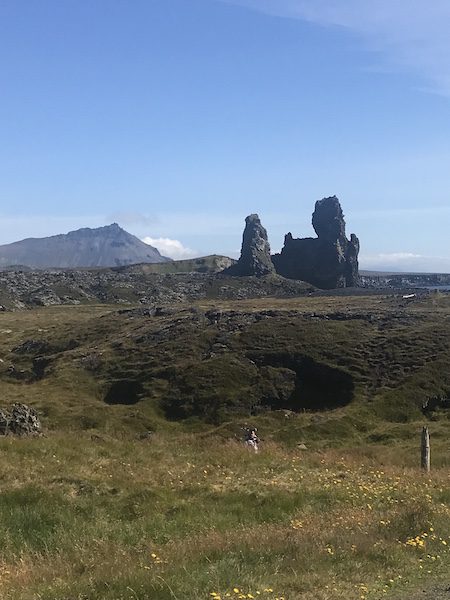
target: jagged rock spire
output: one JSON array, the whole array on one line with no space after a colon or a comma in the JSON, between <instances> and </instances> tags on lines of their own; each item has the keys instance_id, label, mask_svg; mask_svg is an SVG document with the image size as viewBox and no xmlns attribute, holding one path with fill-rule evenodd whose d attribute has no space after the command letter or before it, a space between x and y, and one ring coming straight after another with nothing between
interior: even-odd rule
<instances>
[{"instance_id":1,"label":"jagged rock spire","mask_svg":"<svg viewBox=\"0 0 450 600\"><path fill-rule=\"evenodd\" d=\"M295 239L290 233L285 236L284 246L280 254L275 255L273 259L277 272L284 277L306 281L321 288L327 289L357 286L359 281L358 268L359 240L353 233L348 241L346 236L344 215L339 200L335 195L316 202L312 220L313 227L318 237L314 238Z\"/></svg>"},{"instance_id":2,"label":"jagged rock spire","mask_svg":"<svg viewBox=\"0 0 450 600\"><path fill-rule=\"evenodd\" d=\"M266 230L262 225L258 214L251 214L245 220L246 224L243 235L241 255L237 263L224 272L229 275L246 276L253 276L260 277L276 272L271 258L270 247Z\"/></svg>"}]
</instances>

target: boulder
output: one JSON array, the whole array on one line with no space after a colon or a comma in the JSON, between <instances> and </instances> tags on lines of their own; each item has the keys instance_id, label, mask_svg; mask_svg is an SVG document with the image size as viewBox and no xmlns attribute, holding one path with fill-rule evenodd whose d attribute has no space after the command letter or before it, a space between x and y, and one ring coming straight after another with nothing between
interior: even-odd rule
<instances>
[{"instance_id":1,"label":"boulder","mask_svg":"<svg viewBox=\"0 0 450 600\"><path fill-rule=\"evenodd\" d=\"M241 254L238 262L221 273L234 276L251 276L262 277L276 272L271 258L270 247L266 230L262 225L259 217L256 213L246 217L246 224L243 235Z\"/></svg>"},{"instance_id":2,"label":"boulder","mask_svg":"<svg viewBox=\"0 0 450 600\"><path fill-rule=\"evenodd\" d=\"M0 410L0 435L8 435L12 434L17 435L39 435L42 429L39 417L36 411L32 408L24 404L19 403L15 403L10 410Z\"/></svg>"}]
</instances>

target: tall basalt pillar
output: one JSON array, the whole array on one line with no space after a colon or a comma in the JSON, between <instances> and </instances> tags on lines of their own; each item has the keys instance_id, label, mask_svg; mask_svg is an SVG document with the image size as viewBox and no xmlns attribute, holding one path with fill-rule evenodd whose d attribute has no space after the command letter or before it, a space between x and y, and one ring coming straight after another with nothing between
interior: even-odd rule
<instances>
[{"instance_id":1,"label":"tall basalt pillar","mask_svg":"<svg viewBox=\"0 0 450 600\"><path fill-rule=\"evenodd\" d=\"M223 272L224 274L238 276L253 276L260 277L275 273L275 268L273 264L270 251L270 247L266 230L262 225L258 215L253 214L246 217L246 223L244 231L240 258L237 263Z\"/></svg>"}]
</instances>

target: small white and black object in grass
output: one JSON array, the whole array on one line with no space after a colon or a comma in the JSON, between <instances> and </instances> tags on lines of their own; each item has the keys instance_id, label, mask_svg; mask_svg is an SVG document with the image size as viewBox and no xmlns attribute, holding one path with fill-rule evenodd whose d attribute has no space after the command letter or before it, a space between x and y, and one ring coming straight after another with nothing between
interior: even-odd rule
<instances>
[{"instance_id":1,"label":"small white and black object in grass","mask_svg":"<svg viewBox=\"0 0 450 600\"><path fill-rule=\"evenodd\" d=\"M246 446L252 449L256 453L258 453L260 440L257 434L257 427L248 427L244 429L245 435L244 442Z\"/></svg>"}]
</instances>

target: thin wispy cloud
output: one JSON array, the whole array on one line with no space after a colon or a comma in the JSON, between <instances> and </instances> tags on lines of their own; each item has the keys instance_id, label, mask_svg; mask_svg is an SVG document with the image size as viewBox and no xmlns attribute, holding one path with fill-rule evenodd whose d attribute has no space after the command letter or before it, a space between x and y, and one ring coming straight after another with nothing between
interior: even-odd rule
<instances>
[{"instance_id":1,"label":"thin wispy cloud","mask_svg":"<svg viewBox=\"0 0 450 600\"><path fill-rule=\"evenodd\" d=\"M220 0L229 4L236 4L277 16L301 19L322 25L345 28L362 37L369 48L380 53L379 62L384 68L405 69L423 77L423 89L450 96L450 37L449 33L450 15L450 2L446 0L435 0L428 2L420 0L335 0Z\"/></svg>"}]
</instances>

